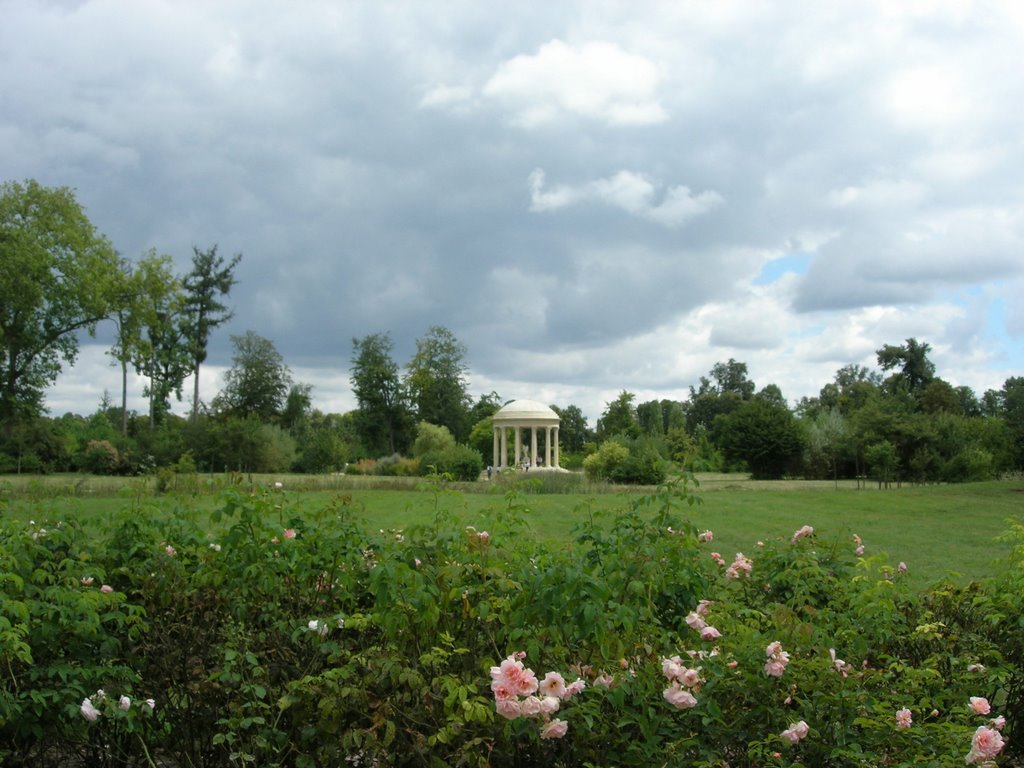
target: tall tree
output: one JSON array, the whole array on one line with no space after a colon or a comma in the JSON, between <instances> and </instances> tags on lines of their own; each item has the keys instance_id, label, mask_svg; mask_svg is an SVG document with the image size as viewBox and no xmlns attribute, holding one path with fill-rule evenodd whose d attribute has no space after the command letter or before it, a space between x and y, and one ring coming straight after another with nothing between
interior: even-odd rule
<instances>
[{"instance_id":1,"label":"tall tree","mask_svg":"<svg viewBox=\"0 0 1024 768\"><path fill-rule=\"evenodd\" d=\"M890 379L902 383L908 391L916 396L934 378L935 366L928 358L928 354L931 350L931 346L912 337L907 339L904 345L896 346L887 344L876 352L879 365L883 371L898 370Z\"/></svg>"},{"instance_id":2,"label":"tall tree","mask_svg":"<svg viewBox=\"0 0 1024 768\"><path fill-rule=\"evenodd\" d=\"M414 436L415 422L398 366L391 357L392 343L389 334L370 334L362 339L353 339L353 353L351 361L350 379L358 407L355 416L356 430L365 450L376 456L406 451Z\"/></svg>"},{"instance_id":3,"label":"tall tree","mask_svg":"<svg viewBox=\"0 0 1024 768\"><path fill-rule=\"evenodd\" d=\"M779 479L797 463L803 447L803 437L796 419L788 409L765 399L754 398L745 402L733 412L717 417L715 426L722 447L730 461L745 460L754 479Z\"/></svg>"},{"instance_id":4,"label":"tall tree","mask_svg":"<svg viewBox=\"0 0 1024 768\"><path fill-rule=\"evenodd\" d=\"M130 280L136 291L128 311L133 318L128 322L128 330L115 341L115 357L126 355L138 373L146 377L148 382L145 392L149 399L149 422L152 429L169 409L169 398L172 392L180 399L183 382L189 371L188 351L184 342L184 297L180 280L173 274L173 262L169 255L157 255L152 249L136 264Z\"/></svg>"},{"instance_id":5,"label":"tall tree","mask_svg":"<svg viewBox=\"0 0 1024 768\"><path fill-rule=\"evenodd\" d=\"M552 405L552 409L560 416L559 436L560 442L565 451L569 453L581 453L588 439L589 433L587 418L577 405L571 404L562 410Z\"/></svg>"},{"instance_id":6,"label":"tall tree","mask_svg":"<svg viewBox=\"0 0 1024 768\"><path fill-rule=\"evenodd\" d=\"M121 371L121 435L127 434L127 403L128 369L133 360L137 357L140 346L144 344L144 333L147 321L146 312L149 305L149 292L152 286L146 285L158 275L162 275L169 294L175 281L170 269L171 261L169 256L157 256L155 249L150 249L136 265L126 259L121 262L125 279L121 288L121 297L111 319L115 322L115 340L108 353L119 363Z\"/></svg>"},{"instance_id":7,"label":"tall tree","mask_svg":"<svg viewBox=\"0 0 1024 768\"><path fill-rule=\"evenodd\" d=\"M210 335L213 330L231 319L233 312L221 301L221 297L227 296L235 283L234 270L243 256L236 253L227 264L223 257L217 254L218 245L214 245L205 252L194 246L192 268L182 281L186 295L185 313L188 319L187 330L193 377L193 392L192 419L198 414L199 400L199 367L206 359Z\"/></svg>"},{"instance_id":8,"label":"tall tree","mask_svg":"<svg viewBox=\"0 0 1024 768\"><path fill-rule=\"evenodd\" d=\"M214 401L214 410L244 418L254 417L263 422L269 422L279 417L284 408L292 382L291 373L272 341L258 335L248 330L244 335L232 335L231 339L234 349L231 368L224 374L225 385Z\"/></svg>"},{"instance_id":9,"label":"tall tree","mask_svg":"<svg viewBox=\"0 0 1024 768\"><path fill-rule=\"evenodd\" d=\"M627 391L622 390L616 399L606 404L605 410L597 422L597 435L599 439L604 440L617 435L622 435L632 438L638 437L640 433L640 426L637 415L637 410L634 404L635 394Z\"/></svg>"},{"instance_id":10,"label":"tall tree","mask_svg":"<svg viewBox=\"0 0 1024 768\"><path fill-rule=\"evenodd\" d=\"M68 187L46 188L31 179L25 183L7 182L0 185L0 390L0 418L8 435L19 415L35 415L42 410L43 391L55 381L63 362L74 363L79 349L78 334L83 330L93 335L98 322L110 316L117 306L124 272L112 244L96 230Z\"/></svg>"},{"instance_id":11,"label":"tall tree","mask_svg":"<svg viewBox=\"0 0 1024 768\"><path fill-rule=\"evenodd\" d=\"M407 367L406 383L419 420L448 428L458 442L464 442L468 437L469 431L468 414L471 403L467 390L466 348L448 328L433 325L426 335L416 341L416 352Z\"/></svg>"}]
</instances>

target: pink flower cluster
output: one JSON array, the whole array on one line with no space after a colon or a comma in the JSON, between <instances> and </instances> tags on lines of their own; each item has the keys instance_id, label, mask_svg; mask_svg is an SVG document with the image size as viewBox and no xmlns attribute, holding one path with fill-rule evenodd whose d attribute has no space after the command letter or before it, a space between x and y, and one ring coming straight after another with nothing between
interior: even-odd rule
<instances>
[{"instance_id":1,"label":"pink flower cluster","mask_svg":"<svg viewBox=\"0 0 1024 768\"><path fill-rule=\"evenodd\" d=\"M710 555L711 559L715 561L719 566L725 566L725 561L719 552L711 552Z\"/></svg>"},{"instance_id":2,"label":"pink flower cluster","mask_svg":"<svg viewBox=\"0 0 1024 768\"><path fill-rule=\"evenodd\" d=\"M764 666L764 671L766 675L773 677L781 677L790 659L789 653L783 650L780 641L774 641L766 647L765 653L768 658Z\"/></svg>"},{"instance_id":3,"label":"pink flower cluster","mask_svg":"<svg viewBox=\"0 0 1024 768\"><path fill-rule=\"evenodd\" d=\"M733 563L727 569L725 575L727 579L737 579L743 574L749 575L752 570L752 561L741 553L737 553Z\"/></svg>"},{"instance_id":4,"label":"pink flower cluster","mask_svg":"<svg viewBox=\"0 0 1024 768\"><path fill-rule=\"evenodd\" d=\"M897 729L909 729L912 724L912 711L905 707L898 710L895 715L896 725Z\"/></svg>"},{"instance_id":5,"label":"pink flower cluster","mask_svg":"<svg viewBox=\"0 0 1024 768\"><path fill-rule=\"evenodd\" d=\"M102 715L102 711L96 706L97 702L101 704L106 699L106 695L103 689L99 689L96 693L91 696L84 698L80 706L80 712L85 719L90 722L94 722ZM128 711L132 703L131 699L126 695L120 696L116 705L121 711ZM150 697L139 705L151 712L155 710L155 700Z\"/></svg>"},{"instance_id":6,"label":"pink flower cluster","mask_svg":"<svg viewBox=\"0 0 1024 768\"><path fill-rule=\"evenodd\" d=\"M793 544L800 539L812 535L814 531L813 527L808 525L804 525L793 534L791 541Z\"/></svg>"},{"instance_id":7,"label":"pink flower cluster","mask_svg":"<svg viewBox=\"0 0 1024 768\"><path fill-rule=\"evenodd\" d=\"M698 534L698 540L702 542L708 543L713 540L713 532L709 530L706 530Z\"/></svg>"},{"instance_id":8,"label":"pink flower cluster","mask_svg":"<svg viewBox=\"0 0 1024 768\"><path fill-rule=\"evenodd\" d=\"M490 668L491 688L495 698L496 712L511 721L520 717L541 719L540 734L542 739L562 738L567 733L568 725L565 721L550 717L559 711L561 703L584 690L585 684L581 678L568 685L558 672L548 672L539 683L534 671L524 666L521 659L526 657L524 652L517 652L502 661L500 665Z\"/></svg>"},{"instance_id":9,"label":"pink flower cluster","mask_svg":"<svg viewBox=\"0 0 1024 768\"><path fill-rule=\"evenodd\" d=\"M680 656L676 655L662 660L662 671L669 685L663 692L663 698L678 709L688 709L696 706L697 700L694 693L699 691L700 687L704 680L701 676L701 667L690 668L686 666Z\"/></svg>"},{"instance_id":10,"label":"pink flower cluster","mask_svg":"<svg viewBox=\"0 0 1024 768\"><path fill-rule=\"evenodd\" d=\"M685 620L688 625L693 629L699 632L702 639L706 641L711 641L722 637L720 631L706 623L705 618L707 614L710 601L706 600L701 600L695 610L688 614Z\"/></svg>"},{"instance_id":11,"label":"pink flower cluster","mask_svg":"<svg viewBox=\"0 0 1024 768\"><path fill-rule=\"evenodd\" d=\"M806 737L809 732L809 727L807 723L801 720L795 723L791 723L787 729L780 734L782 738L788 740L791 744L795 744Z\"/></svg>"}]
</instances>

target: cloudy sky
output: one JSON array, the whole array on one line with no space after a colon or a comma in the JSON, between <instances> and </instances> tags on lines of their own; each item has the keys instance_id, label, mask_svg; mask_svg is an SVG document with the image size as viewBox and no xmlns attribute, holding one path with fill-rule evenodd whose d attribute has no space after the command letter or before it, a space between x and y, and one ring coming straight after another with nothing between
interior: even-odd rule
<instances>
[{"instance_id":1,"label":"cloudy sky","mask_svg":"<svg viewBox=\"0 0 1024 768\"><path fill-rule=\"evenodd\" d=\"M681 400L716 361L743 360L758 387L776 382L790 401L816 393L843 364L875 365L875 349L913 336L931 345L939 376L981 392L1024 370L1024 5L1017 0L794 2L675 0L671 2L308 2L97 0L93 2L0 0L0 178L72 186L95 225L129 258L155 247L187 272L193 245L244 254L230 299L237 315L215 336L201 390L209 400L231 355L230 335L252 331L273 341L298 380L314 385L315 406L340 413L355 406L347 380L353 337L390 331L400 365L431 325L447 326L467 345L471 392L579 405L593 422L619 391ZM83 346L79 361L47 395L51 412L94 412L104 389L117 399L120 379L101 343ZM145 409L137 382L131 405Z\"/></svg>"}]
</instances>

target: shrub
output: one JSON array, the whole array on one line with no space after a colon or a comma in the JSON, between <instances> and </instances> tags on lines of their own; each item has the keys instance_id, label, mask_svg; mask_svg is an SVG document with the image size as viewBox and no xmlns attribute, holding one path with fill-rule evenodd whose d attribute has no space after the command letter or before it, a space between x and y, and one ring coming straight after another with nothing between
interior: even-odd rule
<instances>
[{"instance_id":1,"label":"shrub","mask_svg":"<svg viewBox=\"0 0 1024 768\"><path fill-rule=\"evenodd\" d=\"M608 480L617 469L626 462L629 456L629 449L621 443L609 440L601 445L596 452L586 457L583 462L583 469L589 480Z\"/></svg>"},{"instance_id":2,"label":"shrub","mask_svg":"<svg viewBox=\"0 0 1024 768\"><path fill-rule=\"evenodd\" d=\"M0 523L0 656L6 679L0 694L0 755L10 766L176 764L208 768L232 763L303 768L319 765L607 765L781 766L962 765L978 728L1013 745L1021 725L1023 546L1001 579L965 587L937 586L920 597L907 587L901 568L857 554L858 541L823 541L807 526L728 562L713 550L713 533L696 530L683 514L696 500L679 480L610 513L596 513L577 528L571 547L548 548L529 538L522 500L512 488L499 509L481 511L467 529L438 512L431 523L398 531L354 524L351 497L339 497L327 508L300 511L284 490L228 488L210 522L182 499L166 509L132 506L110 515L101 536L87 539L76 525Z\"/></svg>"},{"instance_id":3,"label":"shrub","mask_svg":"<svg viewBox=\"0 0 1024 768\"><path fill-rule=\"evenodd\" d=\"M81 468L90 473L102 475L116 474L119 469L120 457L116 448L108 440L90 440L81 456Z\"/></svg>"},{"instance_id":4,"label":"shrub","mask_svg":"<svg viewBox=\"0 0 1024 768\"><path fill-rule=\"evenodd\" d=\"M478 450L462 445L456 445L441 451L430 452L419 457L420 474L446 474L458 481L473 481L478 480L483 469L483 460Z\"/></svg>"}]
</instances>

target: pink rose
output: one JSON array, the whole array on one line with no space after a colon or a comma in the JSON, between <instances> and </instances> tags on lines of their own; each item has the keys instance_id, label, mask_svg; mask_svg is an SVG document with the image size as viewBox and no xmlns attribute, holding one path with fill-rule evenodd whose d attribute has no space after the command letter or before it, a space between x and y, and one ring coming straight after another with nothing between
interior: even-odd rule
<instances>
[{"instance_id":1,"label":"pink rose","mask_svg":"<svg viewBox=\"0 0 1024 768\"><path fill-rule=\"evenodd\" d=\"M685 620L688 626L695 630L700 630L706 627L707 625L701 615L698 612L694 611L688 614Z\"/></svg>"},{"instance_id":2,"label":"pink rose","mask_svg":"<svg viewBox=\"0 0 1024 768\"><path fill-rule=\"evenodd\" d=\"M896 722L896 727L899 729L909 729L912 724L912 714L910 710L906 708L902 708L897 711L895 716Z\"/></svg>"},{"instance_id":3,"label":"pink rose","mask_svg":"<svg viewBox=\"0 0 1024 768\"><path fill-rule=\"evenodd\" d=\"M103 586L102 584L100 591L105 594L109 594L113 592L114 590L110 585L104 584Z\"/></svg>"},{"instance_id":4,"label":"pink rose","mask_svg":"<svg viewBox=\"0 0 1024 768\"><path fill-rule=\"evenodd\" d=\"M585 681L581 679L578 679L567 686L565 694L562 698L567 699L582 692L586 687Z\"/></svg>"},{"instance_id":5,"label":"pink rose","mask_svg":"<svg viewBox=\"0 0 1024 768\"><path fill-rule=\"evenodd\" d=\"M541 710L542 714L549 716L559 711L560 704L559 698L552 696L544 696L541 700Z\"/></svg>"},{"instance_id":6,"label":"pink rose","mask_svg":"<svg viewBox=\"0 0 1024 768\"><path fill-rule=\"evenodd\" d=\"M662 660L662 671L664 676L669 680L677 679L683 672L685 668L682 663L680 657L677 655L670 658L666 658Z\"/></svg>"},{"instance_id":7,"label":"pink rose","mask_svg":"<svg viewBox=\"0 0 1024 768\"><path fill-rule=\"evenodd\" d=\"M88 576L81 579L81 583L85 586L91 586L94 580L92 576Z\"/></svg>"},{"instance_id":8,"label":"pink rose","mask_svg":"<svg viewBox=\"0 0 1024 768\"><path fill-rule=\"evenodd\" d=\"M972 748L965 758L967 764L986 762L992 760L1002 751L1004 744L1003 738L999 732L986 726L981 726L976 730L972 740Z\"/></svg>"},{"instance_id":9,"label":"pink rose","mask_svg":"<svg viewBox=\"0 0 1024 768\"><path fill-rule=\"evenodd\" d=\"M95 722L101 714L99 710L94 705L90 698L84 698L80 707L81 714L90 722Z\"/></svg>"},{"instance_id":10,"label":"pink rose","mask_svg":"<svg viewBox=\"0 0 1024 768\"><path fill-rule=\"evenodd\" d=\"M128 711L130 708L131 702L129 697L125 695L122 695L119 700L119 708L124 711Z\"/></svg>"},{"instance_id":11,"label":"pink rose","mask_svg":"<svg viewBox=\"0 0 1024 768\"><path fill-rule=\"evenodd\" d=\"M678 683L674 682L672 685L664 690L663 696L667 702L680 709L688 709L697 705L697 699L689 691L682 689Z\"/></svg>"},{"instance_id":12,"label":"pink rose","mask_svg":"<svg viewBox=\"0 0 1024 768\"><path fill-rule=\"evenodd\" d=\"M151 712L155 710L155 699L150 698L145 701L146 706Z\"/></svg>"},{"instance_id":13,"label":"pink rose","mask_svg":"<svg viewBox=\"0 0 1024 768\"><path fill-rule=\"evenodd\" d=\"M497 713L506 719L513 720L521 716L521 711L520 703L513 698L504 698L500 699L496 699L495 705Z\"/></svg>"},{"instance_id":14,"label":"pink rose","mask_svg":"<svg viewBox=\"0 0 1024 768\"><path fill-rule=\"evenodd\" d=\"M775 659L771 659L764 664L764 671L766 675L774 677L781 677L784 673L786 665L783 661Z\"/></svg>"},{"instance_id":15,"label":"pink rose","mask_svg":"<svg viewBox=\"0 0 1024 768\"><path fill-rule=\"evenodd\" d=\"M991 721L990 725L997 730L1001 730L1005 727L1006 721L1004 716L999 716Z\"/></svg>"},{"instance_id":16,"label":"pink rose","mask_svg":"<svg viewBox=\"0 0 1024 768\"><path fill-rule=\"evenodd\" d=\"M488 543L490 538L490 534L486 531L482 531L477 534L478 541L484 544Z\"/></svg>"},{"instance_id":17,"label":"pink rose","mask_svg":"<svg viewBox=\"0 0 1024 768\"><path fill-rule=\"evenodd\" d=\"M707 615L712 601L705 599L699 601L697 606L695 610L697 614L703 617Z\"/></svg>"},{"instance_id":18,"label":"pink rose","mask_svg":"<svg viewBox=\"0 0 1024 768\"><path fill-rule=\"evenodd\" d=\"M796 543L796 541L802 538L812 535L814 531L813 527L808 525L804 525L793 534L791 541L791 543Z\"/></svg>"},{"instance_id":19,"label":"pink rose","mask_svg":"<svg viewBox=\"0 0 1024 768\"><path fill-rule=\"evenodd\" d=\"M595 687L610 688L614 685L616 679L612 675L602 672L594 679L593 684Z\"/></svg>"},{"instance_id":20,"label":"pink rose","mask_svg":"<svg viewBox=\"0 0 1024 768\"><path fill-rule=\"evenodd\" d=\"M790 724L788 728L779 735L794 745L809 734L809 727L805 721L799 721Z\"/></svg>"},{"instance_id":21,"label":"pink rose","mask_svg":"<svg viewBox=\"0 0 1024 768\"><path fill-rule=\"evenodd\" d=\"M540 693L546 696L552 696L560 699L564 697L566 688L565 682L562 676L556 672L552 671L547 673L538 686Z\"/></svg>"},{"instance_id":22,"label":"pink rose","mask_svg":"<svg viewBox=\"0 0 1024 768\"><path fill-rule=\"evenodd\" d=\"M706 626L700 631L700 635L703 640L708 641L714 640L720 638L722 635L714 626Z\"/></svg>"},{"instance_id":23,"label":"pink rose","mask_svg":"<svg viewBox=\"0 0 1024 768\"><path fill-rule=\"evenodd\" d=\"M568 728L567 722L559 719L554 719L549 722L541 729L540 736L543 739L558 739L562 738L566 735Z\"/></svg>"},{"instance_id":24,"label":"pink rose","mask_svg":"<svg viewBox=\"0 0 1024 768\"><path fill-rule=\"evenodd\" d=\"M713 541L713 534L711 530L706 530L698 535L699 541L707 543Z\"/></svg>"},{"instance_id":25,"label":"pink rose","mask_svg":"<svg viewBox=\"0 0 1024 768\"><path fill-rule=\"evenodd\" d=\"M284 539L293 539L296 537L296 533L295 529L288 528L284 530L282 536L283 534Z\"/></svg>"},{"instance_id":26,"label":"pink rose","mask_svg":"<svg viewBox=\"0 0 1024 768\"><path fill-rule=\"evenodd\" d=\"M167 555L171 557L175 557L177 553L174 547L170 545L166 545L164 550Z\"/></svg>"},{"instance_id":27,"label":"pink rose","mask_svg":"<svg viewBox=\"0 0 1024 768\"><path fill-rule=\"evenodd\" d=\"M771 657L778 655L782 651L782 647L781 642L777 641L773 641L766 647L765 654L766 656Z\"/></svg>"},{"instance_id":28,"label":"pink rose","mask_svg":"<svg viewBox=\"0 0 1024 768\"><path fill-rule=\"evenodd\" d=\"M907 566L905 562L902 561L898 564L897 568L897 572L901 574L906 572L908 567Z\"/></svg>"},{"instance_id":29,"label":"pink rose","mask_svg":"<svg viewBox=\"0 0 1024 768\"><path fill-rule=\"evenodd\" d=\"M702 681L700 674L700 668L695 669L684 669L677 679L685 686L692 688L700 684Z\"/></svg>"},{"instance_id":30,"label":"pink rose","mask_svg":"<svg viewBox=\"0 0 1024 768\"><path fill-rule=\"evenodd\" d=\"M741 553L737 553L733 562L728 568L726 572L726 578L733 579L739 578L743 573L750 574L752 570L752 561Z\"/></svg>"},{"instance_id":31,"label":"pink rose","mask_svg":"<svg viewBox=\"0 0 1024 768\"><path fill-rule=\"evenodd\" d=\"M731 669L735 669L738 665L738 661L733 660L727 663L727 667Z\"/></svg>"},{"instance_id":32,"label":"pink rose","mask_svg":"<svg viewBox=\"0 0 1024 768\"><path fill-rule=\"evenodd\" d=\"M858 545L855 550L855 554L858 556L863 556L864 554L865 549L863 545Z\"/></svg>"},{"instance_id":33,"label":"pink rose","mask_svg":"<svg viewBox=\"0 0 1024 768\"><path fill-rule=\"evenodd\" d=\"M525 717L534 717L540 715L542 711L542 702L537 696L528 696L521 701L520 704L521 714Z\"/></svg>"},{"instance_id":34,"label":"pink rose","mask_svg":"<svg viewBox=\"0 0 1024 768\"><path fill-rule=\"evenodd\" d=\"M990 713L991 709L990 704L986 698L982 697L970 697L970 708L976 713L982 715L986 715Z\"/></svg>"}]
</instances>

